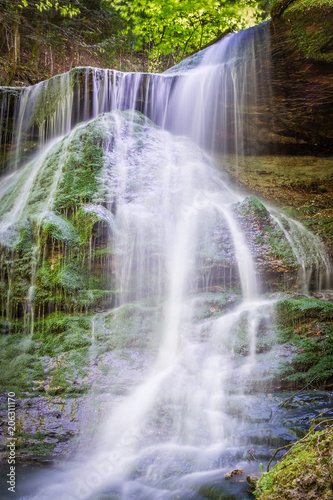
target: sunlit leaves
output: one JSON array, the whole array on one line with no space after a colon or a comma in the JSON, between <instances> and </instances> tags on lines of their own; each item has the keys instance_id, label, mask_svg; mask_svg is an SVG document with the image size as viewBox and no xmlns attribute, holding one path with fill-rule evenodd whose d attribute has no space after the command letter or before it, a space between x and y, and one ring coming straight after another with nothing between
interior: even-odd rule
<instances>
[{"instance_id":1,"label":"sunlit leaves","mask_svg":"<svg viewBox=\"0 0 333 500\"><path fill-rule=\"evenodd\" d=\"M37 9L41 13L50 9L53 9L60 12L61 15L65 17L73 17L79 14L80 12L79 8L72 4L67 2L63 4L56 0L41 0L34 4ZM26 0L21 0L21 8L29 6L29 2Z\"/></svg>"},{"instance_id":2,"label":"sunlit leaves","mask_svg":"<svg viewBox=\"0 0 333 500\"><path fill-rule=\"evenodd\" d=\"M229 31L236 31L251 26L257 22L259 8L257 0L167 0L151 0L147 1L139 0L106 0L119 11L121 16L129 23L128 29L136 36L136 49L146 51L151 59L172 53L180 58L204 46L222 34Z\"/></svg>"}]
</instances>

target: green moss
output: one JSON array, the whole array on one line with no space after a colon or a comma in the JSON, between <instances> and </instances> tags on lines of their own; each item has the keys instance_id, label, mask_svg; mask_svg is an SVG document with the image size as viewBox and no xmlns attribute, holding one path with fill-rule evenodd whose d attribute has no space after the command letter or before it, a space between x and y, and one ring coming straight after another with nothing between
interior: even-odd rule
<instances>
[{"instance_id":1,"label":"green moss","mask_svg":"<svg viewBox=\"0 0 333 500\"><path fill-rule=\"evenodd\" d=\"M269 220L269 213L266 208L260 200L254 196L250 196L245 198L243 202L240 204L239 209L240 214L244 216L251 214L256 217L257 217L262 221Z\"/></svg>"},{"instance_id":2,"label":"green moss","mask_svg":"<svg viewBox=\"0 0 333 500\"><path fill-rule=\"evenodd\" d=\"M333 303L322 301L316 299L304 297L300 299L287 299L278 302L276 306L277 324L285 327L296 326L307 321L311 318L315 318L321 320L333 320Z\"/></svg>"},{"instance_id":3,"label":"green moss","mask_svg":"<svg viewBox=\"0 0 333 500\"><path fill-rule=\"evenodd\" d=\"M333 14L333 0L297 0L290 5L284 12L282 17L287 24L291 26L290 38L305 58L319 60L327 62L333 62L333 42L332 25L331 21Z\"/></svg>"},{"instance_id":4,"label":"green moss","mask_svg":"<svg viewBox=\"0 0 333 500\"><path fill-rule=\"evenodd\" d=\"M302 224L306 227L311 231L321 237L325 242L328 246L332 246L333 238L333 218L323 218L314 216L310 219L306 219L302 220Z\"/></svg>"},{"instance_id":5,"label":"green moss","mask_svg":"<svg viewBox=\"0 0 333 500\"><path fill-rule=\"evenodd\" d=\"M69 394L82 393L88 389L88 384L81 380L87 375L87 368L90 359L89 348L91 344L91 319L86 317L75 317L59 313L54 313L44 320L36 321L33 339L30 335L14 334L0 336L0 344L1 360L0 385L19 394L28 392L34 394L46 392L51 395L64 392Z\"/></svg>"},{"instance_id":6,"label":"green moss","mask_svg":"<svg viewBox=\"0 0 333 500\"><path fill-rule=\"evenodd\" d=\"M266 242L270 248L269 255L274 258L281 258L283 263L286 265L294 265L297 263L293 252L291 247L284 234L281 228L278 226L274 229L269 226L265 226L265 230L268 236Z\"/></svg>"},{"instance_id":7,"label":"green moss","mask_svg":"<svg viewBox=\"0 0 333 500\"><path fill-rule=\"evenodd\" d=\"M77 300L77 305L82 308L86 310L93 308L107 309L110 308L113 302L114 292L109 290L94 290L91 289L87 290L81 290L78 295Z\"/></svg>"},{"instance_id":8,"label":"green moss","mask_svg":"<svg viewBox=\"0 0 333 500\"><path fill-rule=\"evenodd\" d=\"M304 297L300 299L289 299L281 301L276 305L277 334L276 338L278 342L296 348L296 354L291 361L281 363L279 374L283 385L291 388L302 387L311 382L315 385L325 385L333 380L333 303L321 301Z\"/></svg>"},{"instance_id":9,"label":"green moss","mask_svg":"<svg viewBox=\"0 0 333 500\"><path fill-rule=\"evenodd\" d=\"M10 334L12 335L0 336L1 363L0 380L0 386L7 389L15 392L21 394L26 391L32 390L33 386L33 380L36 378L44 377L44 364L37 353L38 349L36 343L30 339L30 337L19 334Z\"/></svg>"},{"instance_id":10,"label":"green moss","mask_svg":"<svg viewBox=\"0 0 333 500\"><path fill-rule=\"evenodd\" d=\"M331 341L328 346L329 352L324 351L325 346L321 346L323 349L315 353L304 353L297 356L293 359L291 373L289 373L287 378L291 383L304 386L314 380L314 385L322 385L332 381L333 379L333 342Z\"/></svg>"},{"instance_id":11,"label":"green moss","mask_svg":"<svg viewBox=\"0 0 333 500\"><path fill-rule=\"evenodd\" d=\"M100 205L85 205L80 207L75 217L75 224L79 232L81 240L81 244L85 244L94 236L95 238L99 236L99 230L103 229L103 225L110 226L112 219L112 214L107 209Z\"/></svg>"},{"instance_id":12,"label":"green moss","mask_svg":"<svg viewBox=\"0 0 333 500\"><path fill-rule=\"evenodd\" d=\"M198 493L201 497L206 499L209 500L237 500L237 497L233 494L226 491L224 491L224 489L221 484L215 484L210 485L208 484L206 485L200 486Z\"/></svg>"},{"instance_id":13,"label":"green moss","mask_svg":"<svg viewBox=\"0 0 333 500\"><path fill-rule=\"evenodd\" d=\"M51 456L55 447L56 447L56 443L48 443L44 442L36 443L30 443L25 440L17 446L18 452L21 448L22 450L26 456L32 457L45 456ZM58 435L58 438L61 439L61 436Z\"/></svg>"},{"instance_id":14,"label":"green moss","mask_svg":"<svg viewBox=\"0 0 333 500\"><path fill-rule=\"evenodd\" d=\"M4 318L0 317L0 335L7 334L9 334L11 330L12 326L11 322L7 320Z\"/></svg>"},{"instance_id":15,"label":"green moss","mask_svg":"<svg viewBox=\"0 0 333 500\"><path fill-rule=\"evenodd\" d=\"M11 322L19 318L22 314L31 283L32 262L31 264L32 255L31 252L23 253L25 252L16 253L15 251L9 252L8 249L2 252L0 263L2 275L4 279L0 287L0 298L2 305L2 314L6 315Z\"/></svg>"},{"instance_id":16,"label":"green moss","mask_svg":"<svg viewBox=\"0 0 333 500\"><path fill-rule=\"evenodd\" d=\"M54 279L55 283L60 285L64 291L70 294L75 292L83 287L83 281L78 268L76 270L73 264L70 264L59 270Z\"/></svg>"},{"instance_id":17,"label":"green moss","mask_svg":"<svg viewBox=\"0 0 333 500\"><path fill-rule=\"evenodd\" d=\"M91 322L90 318L82 316L75 316L69 315L62 313L54 313L49 315L46 319L37 324L36 327L38 329L42 328L46 334L61 333L71 333L69 332L81 333L84 331L90 331L91 326Z\"/></svg>"},{"instance_id":18,"label":"green moss","mask_svg":"<svg viewBox=\"0 0 333 500\"><path fill-rule=\"evenodd\" d=\"M31 250L33 243L33 230L31 222L28 220L24 220L20 228L20 232L18 241L15 247L16 251L26 254L31 251Z\"/></svg>"},{"instance_id":19,"label":"green moss","mask_svg":"<svg viewBox=\"0 0 333 500\"><path fill-rule=\"evenodd\" d=\"M43 355L46 354L52 356L87 346L91 345L91 321L84 317L67 315L63 313L53 313L44 320L36 322L33 339L39 342L39 353Z\"/></svg>"},{"instance_id":20,"label":"green moss","mask_svg":"<svg viewBox=\"0 0 333 500\"><path fill-rule=\"evenodd\" d=\"M54 273L49 262L45 261L44 261L41 266L38 270L36 274L36 285L42 290L47 289L51 289L54 285Z\"/></svg>"},{"instance_id":21,"label":"green moss","mask_svg":"<svg viewBox=\"0 0 333 500\"><path fill-rule=\"evenodd\" d=\"M278 327L276 330L276 336L277 342L281 344L286 343L290 341L294 335L294 329L291 327Z\"/></svg>"},{"instance_id":22,"label":"green moss","mask_svg":"<svg viewBox=\"0 0 333 500\"><path fill-rule=\"evenodd\" d=\"M81 316L71 316L60 312L58 313L54 313L49 315L46 319L36 322L36 336L40 332L46 335L57 335L65 332L72 329L89 330L90 328L91 322L89 318Z\"/></svg>"},{"instance_id":23,"label":"green moss","mask_svg":"<svg viewBox=\"0 0 333 500\"><path fill-rule=\"evenodd\" d=\"M305 498L309 493L311 489L312 498L321 498L327 500L331 497L329 464L330 458L330 448L333 442L333 433L332 429L317 432L313 434L303 443L298 443L286 457L275 465L269 473L262 474L259 480L257 489L255 493L257 499L262 500L271 500L279 498ZM293 496L293 492L297 492L297 497Z\"/></svg>"},{"instance_id":24,"label":"green moss","mask_svg":"<svg viewBox=\"0 0 333 500\"><path fill-rule=\"evenodd\" d=\"M95 327L95 340L107 350L120 349L134 346L137 348L145 348L151 342L155 343L158 342L159 324L160 326L159 316L159 312L154 308L138 305L128 304L102 315ZM154 338L152 338L152 332L156 332Z\"/></svg>"},{"instance_id":25,"label":"green moss","mask_svg":"<svg viewBox=\"0 0 333 500\"><path fill-rule=\"evenodd\" d=\"M84 393L89 389L89 385L83 380L88 374L87 370L89 366L89 349L86 347L72 346L71 352L62 355L48 372L48 384L45 388L46 392L51 395L65 393L69 395L80 394Z\"/></svg>"},{"instance_id":26,"label":"green moss","mask_svg":"<svg viewBox=\"0 0 333 500\"><path fill-rule=\"evenodd\" d=\"M71 245L75 245L79 239L78 234L76 230L70 222L63 217L59 216L52 212L47 212L49 213L45 214L41 223L41 227L43 231L45 236L50 236L54 239Z\"/></svg>"},{"instance_id":27,"label":"green moss","mask_svg":"<svg viewBox=\"0 0 333 500\"><path fill-rule=\"evenodd\" d=\"M38 92L36 92L35 102L33 103L32 112L30 118L30 127L36 125L40 127L50 120L61 105L66 106L66 100L68 98L75 81L76 70L73 70L67 74L68 80L64 81L64 75L58 75L38 85Z\"/></svg>"},{"instance_id":28,"label":"green moss","mask_svg":"<svg viewBox=\"0 0 333 500\"><path fill-rule=\"evenodd\" d=\"M53 303L54 307L69 312L82 312L95 307L102 309L108 309L114 302L114 292L110 290L111 281L107 261L101 266L101 262L97 261L96 268L93 267L94 259L94 252L85 259L81 257L79 251L76 256L75 252L71 258L64 256L58 254L59 258L52 264L46 260L43 262L36 275L35 303L40 315L48 304ZM89 259L92 267L88 268L86 259Z\"/></svg>"},{"instance_id":29,"label":"green moss","mask_svg":"<svg viewBox=\"0 0 333 500\"><path fill-rule=\"evenodd\" d=\"M58 187L55 199L54 206L55 210L61 212L65 212L70 209L74 211L81 205L95 202L98 189L98 181L97 176L103 166L104 151L103 146L106 136L106 132L101 122L95 121L76 128L72 136L67 154L63 158L62 175Z\"/></svg>"}]
</instances>

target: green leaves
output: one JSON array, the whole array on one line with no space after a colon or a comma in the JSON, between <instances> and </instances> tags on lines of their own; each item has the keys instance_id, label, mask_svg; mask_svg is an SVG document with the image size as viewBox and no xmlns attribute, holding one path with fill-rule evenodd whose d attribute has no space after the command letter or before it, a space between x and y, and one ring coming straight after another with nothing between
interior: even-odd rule
<instances>
[{"instance_id":1,"label":"green leaves","mask_svg":"<svg viewBox=\"0 0 333 500\"><path fill-rule=\"evenodd\" d=\"M121 16L130 23L128 30L137 37L135 46L135 50L146 51L151 60L173 53L175 54L177 60L201 48L224 33L249 27L257 22L259 13L258 1L252 0L171 0L167 2L160 0L151 0L147 3L140 0L109 0L112 6L119 11Z\"/></svg>"},{"instance_id":2,"label":"green leaves","mask_svg":"<svg viewBox=\"0 0 333 500\"><path fill-rule=\"evenodd\" d=\"M62 5L56 0L41 0L35 4L36 8L41 12L45 11L49 9L54 9L60 12L61 15L65 17L73 17L80 13L79 8L71 4ZM22 5L25 7L29 6L27 0L22 0Z\"/></svg>"}]
</instances>

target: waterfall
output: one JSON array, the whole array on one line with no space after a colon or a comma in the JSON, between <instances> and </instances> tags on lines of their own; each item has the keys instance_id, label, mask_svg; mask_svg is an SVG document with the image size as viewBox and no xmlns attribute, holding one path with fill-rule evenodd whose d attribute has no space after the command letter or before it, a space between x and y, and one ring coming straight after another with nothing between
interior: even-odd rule
<instances>
[{"instance_id":1,"label":"waterfall","mask_svg":"<svg viewBox=\"0 0 333 500\"><path fill-rule=\"evenodd\" d=\"M99 337L113 334L112 327L126 338L127 323L120 329L117 322L124 318L129 321L136 311L153 310L157 321L149 332L138 326L131 341L147 345L151 363L135 388L110 397L111 407L96 424L99 428L93 449L57 470L43 483L42 477L30 498L71 500L102 498L148 500L180 498L198 500L205 498L204 489L220 478L223 484L217 494L245 495L244 485L228 485L223 478L230 468L244 465L247 455L246 418L242 418L256 364L256 344L259 331L271 321L274 300L260 297L263 285L258 274L250 239L243 229L239 208L244 196L230 188L223 174L217 170L209 154L216 151L237 156L250 151L251 139L257 130L252 113L260 104L262 84L255 65L255 44L267 34L265 26L227 37L190 61L162 75L138 74L91 68L80 68L22 90L13 127L12 150L1 185L0 233L2 246L10 251L16 248L24 224L31 223L35 246L26 304L32 323L37 316L34 299L38 266L44 265L46 246L42 231L61 243L53 244L50 270L59 265L58 284L63 279L79 238L89 247L90 257L94 250L91 234L84 241L85 229L79 222L89 215L94 223L99 222L107 235L112 257L109 285L115 296L113 308L92 316L92 343L90 363L97 357ZM310 266L329 275L330 267L323 249L316 249L317 238L312 236L310 264L306 263L298 223L271 216L292 248L303 291L309 288L306 271ZM89 182L84 193L75 193L82 178L74 173L86 164L85 147L92 136L94 140L93 158L85 173ZM3 101L0 118L2 128L8 119L8 101ZM241 359L235 358L240 349L247 353Z\"/></svg>"},{"instance_id":2,"label":"waterfall","mask_svg":"<svg viewBox=\"0 0 333 500\"><path fill-rule=\"evenodd\" d=\"M121 110L134 109L142 112L155 123L177 134L189 136L208 150L231 151L243 154L244 143L257 134L255 121L251 120L251 108L258 106L258 90L262 102L269 91L266 87L264 75L256 73L256 46L267 44L268 36L267 26L263 25L253 29L227 36L217 44L204 50L195 65L188 63L193 69L184 72L181 65L180 69L169 70L163 75L140 73L125 73L114 70L81 67L30 87L26 87L19 91L8 88L2 98L0 121L1 129L7 131L8 114L14 98L18 100L12 129L14 138L7 141L12 147L12 154L7 163L9 168L14 169L32 153L39 150L47 143L68 133L78 123L92 119L102 113L117 109ZM265 68L266 62L260 60L260 67Z\"/></svg>"},{"instance_id":3,"label":"waterfall","mask_svg":"<svg viewBox=\"0 0 333 500\"><path fill-rule=\"evenodd\" d=\"M274 219L282 230L291 246L293 252L300 265L302 289L303 293L308 294L310 289L311 281L314 281L314 289L321 290L323 281L325 284L330 282L330 264L323 245L314 235L310 233L297 221L295 221L280 214L280 218L275 216ZM315 276L313 280L313 273Z\"/></svg>"}]
</instances>

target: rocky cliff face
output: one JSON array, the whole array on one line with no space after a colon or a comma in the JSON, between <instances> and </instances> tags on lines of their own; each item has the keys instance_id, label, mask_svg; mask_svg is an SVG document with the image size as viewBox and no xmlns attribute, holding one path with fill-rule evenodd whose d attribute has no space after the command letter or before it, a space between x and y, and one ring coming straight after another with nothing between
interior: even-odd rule
<instances>
[{"instance_id":1,"label":"rocky cliff face","mask_svg":"<svg viewBox=\"0 0 333 500\"><path fill-rule=\"evenodd\" d=\"M274 101L273 114L275 125L275 131L285 144L298 144L298 151L305 152L311 145L314 151L321 151L332 154L333 124L333 39L332 29L333 7L331 0L314 1L310 0L295 0L291 2L277 2L272 10L272 21L270 27L272 65L271 69L272 89Z\"/></svg>"},{"instance_id":2,"label":"rocky cliff face","mask_svg":"<svg viewBox=\"0 0 333 500\"><path fill-rule=\"evenodd\" d=\"M276 2L272 11L272 17L267 34L264 23L257 31L254 44L255 57L257 65L254 71L250 64L247 73L250 79L255 82L258 93L258 97L254 108L250 106L244 113L247 134L245 149L246 153L297 154L333 154L333 142L333 37L331 27L333 15L333 6L330 0L313 1L309 0L294 0L290 2Z\"/></svg>"}]
</instances>

